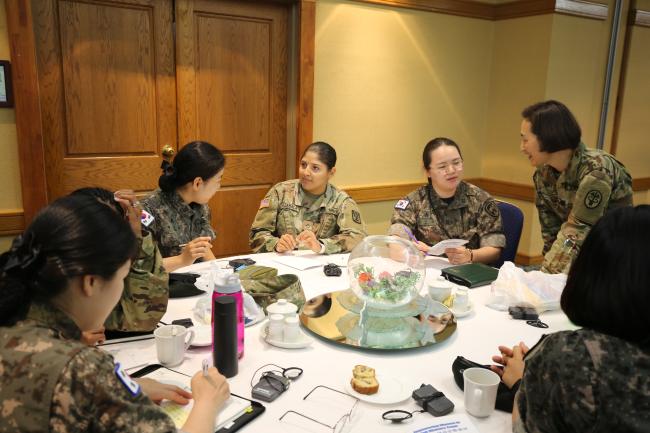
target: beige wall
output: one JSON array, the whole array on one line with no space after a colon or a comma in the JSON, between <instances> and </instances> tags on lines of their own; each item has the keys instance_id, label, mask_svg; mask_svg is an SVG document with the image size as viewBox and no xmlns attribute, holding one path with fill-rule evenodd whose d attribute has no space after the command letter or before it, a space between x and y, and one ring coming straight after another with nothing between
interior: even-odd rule
<instances>
[{"instance_id":1,"label":"beige wall","mask_svg":"<svg viewBox=\"0 0 650 433\"><path fill-rule=\"evenodd\" d=\"M17 148L15 114L13 109L5 108L0 108L0 214L6 211L14 211L22 209L22 200ZM5 2L0 2L0 59L10 59L10 53L6 20ZM0 236L0 252L7 250L13 237Z\"/></svg>"}]
</instances>

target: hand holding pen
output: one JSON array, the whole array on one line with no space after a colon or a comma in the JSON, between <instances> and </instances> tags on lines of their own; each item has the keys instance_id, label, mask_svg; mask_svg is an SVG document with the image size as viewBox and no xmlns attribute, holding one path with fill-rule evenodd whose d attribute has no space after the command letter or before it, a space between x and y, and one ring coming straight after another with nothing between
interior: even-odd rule
<instances>
[{"instance_id":1,"label":"hand holding pen","mask_svg":"<svg viewBox=\"0 0 650 433\"><path fill-rule=\"evenodd\" d=\"M209 367L209 362L207 359L203 361L202 371L195 374L192 379L191 384L193 397L195 401L195 405L204 403L220 407L229 398L230 394L229 386L225 377L219 373L217 369L213 367Z\"/></svg>"},{"instance_id":2,"label":"hand holding pen","mask_svg":"<svg viewBox=\"0 0 650 433\"><path fill-rule=\"evenodd\" d=\"M184 258L184 262L190 264L194 262L197 258L206 258L206 256L211 250L212 246L211 241L213 240L209 237L206 236L202 237L198 237L189 242L184 244L180 244L179 247L183 248L181 254Z\"/></svg>"},{"instance_id":3,"label":"hand holding pen","mask_svg":"<svg viewBox=\"0 0 650 433\"><path fill-rule=\"evenodd\" d=\"M411 240L415 245L417 249L426 255L430 255L428 253L430 246L423 242L418 240L417 239L413 234L410 229L409 229L405 226L403 226L404 231Z\"/></svg>"}]
</instances>

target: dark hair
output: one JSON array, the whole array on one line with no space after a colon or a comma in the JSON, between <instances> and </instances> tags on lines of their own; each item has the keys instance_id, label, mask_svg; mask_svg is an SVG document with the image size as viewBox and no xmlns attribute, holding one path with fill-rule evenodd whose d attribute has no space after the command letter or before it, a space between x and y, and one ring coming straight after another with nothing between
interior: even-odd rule
<instances>
[{"instance_id":1,"label":"dark hair","mask_svg":"<svg viewBox=\"0 0 650 433\"><path fill-rule=\"evenodd\" d=\"M569 109L563 104L554 100L549 100L534 104L526 108L522 112L522 117L531 123L531 130L538 140L540 144L540 151L547 152L554 152L565 149L573 149L577 148L581 139L581 129L576 119Z\"/></svg>"},{"instance_id":2,"label":"dark hair","mask_svg":"<svg viewBox=\"0 0 650 433\"><path fill-rule=\"evenodd\" d=\"M313 152L317 154L319 161L326 165L329 171L330 170L335 167L337 159L336 151L329 143L318 141L311 144L307 147L303 153L301 158L304 157L307 152Z\"/></svg>"},{"instance_id":3,"label":"dark hair","mask_svg":"<svg viewBox=\"0 0 650 433\"><path fill-rule=\"evenodd\" d=\"M643 252L650 243L650 205L642 205L635 207L624 207L615 209L607 213L596 223L587 236L575 261L570 269L566 285L561 296L561 307L572 322L578 325L633 342L649 342L650 318L650 270L647 255Z\"/></svg>"},{"instance_id":4,"label":"dark hair","mask_svg":"<svg viewBox=\"0 0 650 433\"><path fill-rule=\"evenodd\" d=\"M164 160L161 166L163 173L159 179L159 186L163 191L170 192L181 186L193 181L195 178L199 177L205 181L211 178L224 168L225 164L225 157L221 151L211 144L203 141L195 141L185 145L174 158L172 164Z\"/></svg>"},{"instance_id":5,"label":"dark hair","mask_svg":"<svg viewBox=\"0 0 650 433\"><path fill-rule=\"evenodd\" d=\"M426 171L430 168L431 160L431 152L444 145L448 146L452 146L456 148L461 158L462 158L462 154L460 149L457 143L450 139L445 137L438 137L429 141L425 146L422 155L423 165Z\"/></svg>"},{"instance_id":6,"label":"dark hair","mask_svg":"<svg viewBox=\"0 0 650 433\"><path fill-rule=\"evenodd\" d=\"M124 209L119 204L115 199L114 193L106 189L99 187L85 187L74 191L69 195L80 195L89 197L93 197L101 203L106 205L112 209L119 214L122 219L126 217Z\"/></svg>"},{"instance_id":7,"label":"dark hair","mask_svg":"<svg viewBox=\"0 0 650 433\"><path fill-rule=\"evenodd\" d=\"M71 278L84 275L96 275L107 279L112 277L118 268L135 255L137 245L135 236L129 225L113 211L93 198L77 195L60 198L42 210L22 234L14 239L10 250L0 255L0 325L9 326L24 318L33 299L48 300L65 290Z\"/></svg>"}]
</instances>

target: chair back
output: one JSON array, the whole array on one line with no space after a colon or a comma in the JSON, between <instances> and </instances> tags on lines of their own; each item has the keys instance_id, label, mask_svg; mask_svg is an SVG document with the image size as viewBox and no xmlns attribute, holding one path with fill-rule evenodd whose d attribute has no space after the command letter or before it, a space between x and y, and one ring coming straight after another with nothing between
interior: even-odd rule
<instances>
[{"instance_id":1,"label":"chair back","mask_svg":"<svg viewBox=\"0 0 650 433\"><path fill-rule=\"evenodd\" d=\"M504 233L506 238L506 246L502 250L500 258L493 266L500 268L505 261L514 261L521 235L524 216L522 211L516 206L510 203L497 200L496 201L500 211L502 219Z\"/></svg>"}]
</instances>

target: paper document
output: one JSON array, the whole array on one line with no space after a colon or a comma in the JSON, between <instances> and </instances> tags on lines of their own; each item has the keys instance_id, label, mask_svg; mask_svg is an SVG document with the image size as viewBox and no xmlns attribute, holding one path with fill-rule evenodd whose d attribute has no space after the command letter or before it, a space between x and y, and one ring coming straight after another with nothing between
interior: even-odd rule
<instances>
[{"instance_id":1,"label":"paper document","mask_svg":"<svg viewBox=\"0 0 650 433\"><path fill-rule=\"evenodd\" d=\"M230 423L244 413L251 407L250 401L231 395L221 408L215 420L215 431ZM191 392L190 382L191 378L165 368L160 368L144 376L165 383L175 385L185 389ZM193 406L194 400L190 400L190 404L183 406L165 399L160 405L161 409L167 413L174 422L179 430L185 423Z\"/></svg>"},{"instance_id":2,"label":"paper document","mask_svg":"<svg viewBox=\"0 0 650 433\"><path fill-rule=\"evenodd\" d=\"M304 270L316 267L323 266L323 263L316 259L288 254L279 254L272 258L272 260L283 265L299 270Z\"/></svg>"},{"instance_id":3,"label":"paper document","mask_svg":"<svg viewBox=\"0 0 650 433\"><path fill-rule=\"evenodd\" d=\"M432 420L428 417L426 421L423 420L414 422L412 433L454 433L458 432L465 433L479 433L478 431L467 415L463 414L459 414L457 415L450 415Z\"/></svg>"},{"instance_id":4,"label":"paper document","mask_svg":"<svg viewBox=\"0 0 650 433\"><path fill-rule=\"evenodd\" d=\"M437 243L428 249L428 254L431 255L438 256L444 254L446 248L454 248L462 246L468 243L468 240L458 239L446 239L448 240L443 240Z\"/></svg>"}]
</instances>

